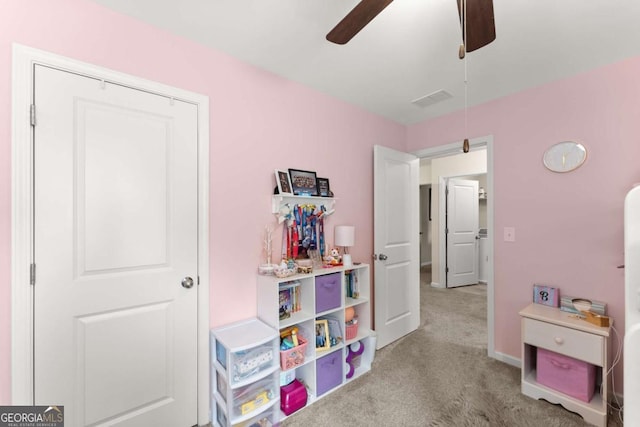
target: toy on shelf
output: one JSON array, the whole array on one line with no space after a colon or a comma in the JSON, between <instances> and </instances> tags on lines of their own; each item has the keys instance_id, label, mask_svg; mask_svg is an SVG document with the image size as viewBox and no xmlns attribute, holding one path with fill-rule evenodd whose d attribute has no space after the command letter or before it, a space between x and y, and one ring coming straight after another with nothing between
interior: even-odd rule
<instances>
[{"instance_id":1,"label":"toy on shelf","mask_svg":"<svg viewBox=\"0 0 640 427\"><path fill-rule=\"evenodd\" d=\"M346 362L349 366L349 370L346 375L347 380L348 379L352 378L354 374L356 369L360 366L361 362L361 356L364 352L364 341L359 341L354 343L353 343L348 346L348 354L346 358Z\"/></svg>"},{"instance_id":2,"label":"toy on shelf","mask_svg":"<svg viewBox=\"0 0 640 427\"><path fill-rule=\"evenodd\" d=\"M297 261L298 269L298 273L304 274L308 274L312 273L313 269L313 260L309 258L304 258L306 259L298 259Z\"/></svg>"},{"instance_id":3,"label":"toy on shelf","mask_svg":"<svg viewBox=\"0 0 640 427\"><path fill-rule=\"evenodd\" d=\"M280 347L281 367L284 370L292 369L304 363L305 359L305 354L307 342L303 337L299 335L299 328L296 326L292 326L282 330L280 333L281 343Z\"/></svg>"},{"instance_id":4,"label":"toy on shelf","mask_svg":"<svg viewBox=\"0 0 640 427\"><path fill-rule=\"evenodd\" d=\"M333 248L325 258L325 264L330 267L338 266L342 265L341 258L338 248Z\"/></svg>"},{"instance_id":5,"label":"toy on shelf","mask_svg":"<svg viewBox=\"0 0 640 427\"><path fill-rule=\"evenodd\" d=\"M297 264L291 260L287 261L283 260L280 264L274 268L274 274L279 278L284 278L292 276L297 274Z\"/></svg>"},{"instance_id":6,"label":"toy on shelf","mask_svg":"<svg viewBox=\"0 0 640 427\"><path fill-rule=\"evenodd\" d=\"M343 338L341 329L340 324L338 320L333 318L327 318L329 332L330 346L333 347L337 345L343 341Z\"/></svg>"}]
</instances>

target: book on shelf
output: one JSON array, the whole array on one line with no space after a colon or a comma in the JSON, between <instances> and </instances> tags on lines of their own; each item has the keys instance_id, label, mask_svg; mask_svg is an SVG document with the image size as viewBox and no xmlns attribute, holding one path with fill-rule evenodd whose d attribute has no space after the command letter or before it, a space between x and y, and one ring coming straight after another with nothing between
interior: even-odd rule
<instances>
[{"instance_id":1,"label":"book on shelf","mask_svg":"<svg viewBox=\"0 0 640 427\"><path fill-rule=\"evenodd\" d=\"M346 296L350 298L356 299L360 297L359 281L357 273L352 270L348 270L350 271L345 271L345 278Z\"/></svg>"},{"instance_id":2,"label":"book on shelf","mask_svg":"<svg viewBox=\"0 0 640 427\"><path fill-rule=\"evenodd\" d=\"M299 281L289 281L279 285L279 318L282 320L290 317L292 313L297 312L301 310L301 287Z\"/></svg>"}]
</instances>

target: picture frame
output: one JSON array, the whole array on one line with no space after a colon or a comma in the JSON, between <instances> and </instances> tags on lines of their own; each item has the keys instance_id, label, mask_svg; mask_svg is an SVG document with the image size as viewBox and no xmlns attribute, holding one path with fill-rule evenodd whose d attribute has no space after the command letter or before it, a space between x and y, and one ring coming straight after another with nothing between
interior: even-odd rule
<instances>
[{"instance_id":1,"label":"picture frame","mask_svg":"<svg viewBox=\"0 0 640 427\"><path fill-rule=\"evenodd\" d=\"M331 346L330 341L329 328L328 321L325 319L315 320L315 331L316 349L323 350L328 350Z\"/></svg>"},{"instance_id":2,"label":"picture frame","mask_svg":"<svg viewBox=\"0 0 640 427\"><path fill-rule=\"evenodd\" d=\"M539 304L555 307L559 307L559 293L557 288L545 285L539 284L533 284L533 302Z\"/></svg>"},{"instance_id":3,"label":"picture frame","mask_svg":"<svg viewBox=\"0 0 640 427\"><path fill-rule=\"evenodd\" d=\"M285 195L292 195L293 193L292 189L292 185L290 176L288 172L283 170L275 169L275 174L276 182L279 193Z\"/></svg>"},{"instance_id":4,"label":"picture frame","mask_svg":"<svg viewBox=\"0 0 640 427\"><path fill-rule=\"evenodd\" d=\"M336 345L341 342L342 342L343 338L342 331L340 326L340 322L336 319L332 318L327 319L329 330L329 334L332 345Z\"/></svg>"},{"instance_id":5,"label":"picture frame","mask_svg":"<svg viewBox=\"0 0 640 427\"><path fill-rule=\"evenodd\" d=\"M291 181L293 194L295 195L308 196L317 196L318 194L316 172L296 169L292 169L288 169Z\"/></svg>"},{"instance_id":6,"label":"picture frame","mask_svg":"<svg viewBox=\"0 0 640 427\"><path fill-rule=\"evenodd\" d=\"M318 195L322 197L331 197L332 195L330 188L329 178L324 178L316 177Z\"/></svg>"}]
</instances>

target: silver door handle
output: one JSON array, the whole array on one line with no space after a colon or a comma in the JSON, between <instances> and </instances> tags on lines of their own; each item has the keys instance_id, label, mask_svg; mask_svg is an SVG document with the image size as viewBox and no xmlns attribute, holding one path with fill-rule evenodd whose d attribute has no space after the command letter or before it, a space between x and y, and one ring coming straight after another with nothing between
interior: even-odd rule
<instances>
[{"instance_id":1,"label":"silver door handle","mask_svg":"<svg viewBox=\"0 0 640 427\"><path fill-rule=\"evenodd\" d=\"M388 257L384 254L380 254L378 257L379 260L383 261L388 259Z\"/></svg>"},{"instance_id":2,"label":"silver door handle","mask_svg":"<svg viewBox=\"0 0 640 427\"><path fill-rule=\"evenodd\" d=\"M193 279L190 277L186 277L182 280L181 284L183 288L189 289L193 287L194 283Z\"/></svg>"}]
</instances>

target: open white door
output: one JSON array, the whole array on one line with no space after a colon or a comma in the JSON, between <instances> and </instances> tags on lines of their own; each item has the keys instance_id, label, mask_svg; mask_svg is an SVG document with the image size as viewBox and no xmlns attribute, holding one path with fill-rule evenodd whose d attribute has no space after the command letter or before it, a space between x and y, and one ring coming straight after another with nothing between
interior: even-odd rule
<instances>
[{"instance_id":1,"label":"open white door","mask_svg":"<svg viewBox=\"0 0 640 427\"><path fill-rule=\"evenodd\" d=\"M419 256L419 159L414 155L379 146L374 146L374 242L375 260L374 264L375 282L375 329L377 333L377 348L383 347L418 328L420 321Z\"/></svg>"},{"instance_id":2,"label":"open white door","mask_svg":"<svg viewBox=\"0 0 640 427\"><path fill-rule=\"evenodd\" d=\"M446 235L447 241L447 279L446 284L448 288L478 283L478 262L479 214L478 181L457 179L449 179L447 186L447 231Z\"/></svg>"}]
</instances>

